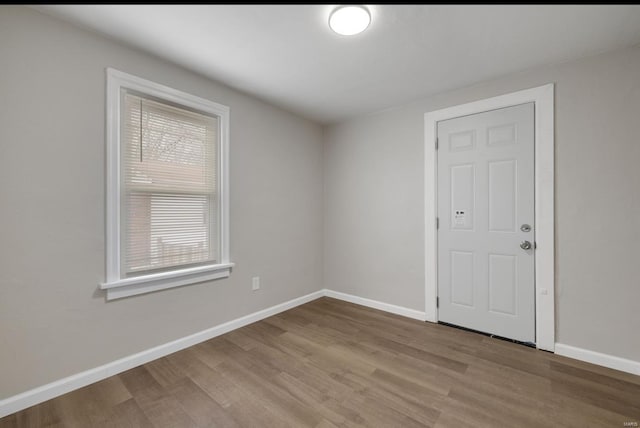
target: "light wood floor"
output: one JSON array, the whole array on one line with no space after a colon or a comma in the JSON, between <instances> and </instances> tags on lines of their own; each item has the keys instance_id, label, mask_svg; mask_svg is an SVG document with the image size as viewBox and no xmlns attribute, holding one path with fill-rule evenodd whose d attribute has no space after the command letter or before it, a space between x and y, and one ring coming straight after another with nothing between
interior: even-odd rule
<instances>
[{"instance_id":1,"label":"light wood floor","mask_svg":"<svg viewBox=\"0 0 640 428\"><path fill-rule=\"evenodd\" d=\"M323 298L275 316L1 419L0 427L216 427L324 427L347 426L398 427L623 427L625 422L640 422L640 377L584 363L459 329L416 321L328 298Z\"/></svg>"}]
</instances>

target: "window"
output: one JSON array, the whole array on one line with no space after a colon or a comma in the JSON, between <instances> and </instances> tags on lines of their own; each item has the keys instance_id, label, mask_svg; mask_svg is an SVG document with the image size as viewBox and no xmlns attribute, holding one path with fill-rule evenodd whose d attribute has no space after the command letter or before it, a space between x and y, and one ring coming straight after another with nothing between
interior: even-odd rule
<instances>
[{"instance_id":1,"label":"window","mask_svg":"<svg viewBox=\"0 0 640 428\"><path fill-rule=\"evenodd\" d=\"M113 69L107 69L107 82L107 281L100 286L107 291L107 298L112 299L229 276L231 267L228 256L228 227L227 160L229 108Z\"/></svg>"}]
</instances>

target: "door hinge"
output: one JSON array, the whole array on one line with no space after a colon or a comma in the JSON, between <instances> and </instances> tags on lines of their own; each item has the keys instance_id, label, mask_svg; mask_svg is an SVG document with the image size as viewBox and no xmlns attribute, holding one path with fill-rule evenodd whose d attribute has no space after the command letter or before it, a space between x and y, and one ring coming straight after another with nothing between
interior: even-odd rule
<instances>
[{"instance_id":1,"label":"door hinge","mask_svg":"<svg viewBox=\"0 0 640 428\"><path fill-rule=\"evenodd\" d=\"M439 140L436 136L435 143L435 150L438 150L439 144Z\"/></svg>"},{"instance_id":2,"label":"door hinge","mask_svg":"<svg viewBox=\"0 0 640 428\"><path fill-rule=\"evenodd\" d=\"M439 217L436 217L436 228L439 229Z\"/></svg>"},{"instance_id":3,"label":"door hinge","mask_svg":"<svg viewBox=\"0 0 640 428\"><path fill-rule=\"evenodd\" d=\"M439 308L439 297L437 297L436 300L436 308Z\"/></svg>"}]
</instances>

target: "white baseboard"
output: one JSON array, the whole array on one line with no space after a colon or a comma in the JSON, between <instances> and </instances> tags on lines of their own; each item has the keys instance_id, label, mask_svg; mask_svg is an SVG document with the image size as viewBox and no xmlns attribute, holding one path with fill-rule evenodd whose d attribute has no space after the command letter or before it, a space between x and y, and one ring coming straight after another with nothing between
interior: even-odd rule
<instances>
[{"instance_id":1,"label":"white baseboard","mask_svg":"<svg viewBox=\"0 0 640 428\"><path fill-rule=\"evenodd\" d=\"M637 375L640 375L640 362L623 358L597 352L567 345L559 343L555 343L555 353L559 355L583 361L602 366L618 370Z\"/></svg>"},{"instance_id":2,"label":"white baseboard","mask_svg":"<svg viewBox=\"0 0 640 428\"><path fill-rule=\"evenodd\" d=\"M53 382L19 394L0 401L0 418L34 405L88 385L146 363L186 348L239 328L311 301L325 296L325 289L294 299L248 315L182 338L103 365Z\"/></svg>"},{"instance_id":3,"label":"white baseboard","mask_svg":"<svg viewBox=\"0 0 640 428\"><path fill-rule=\"evenodd\" d=\"M426 316L425 312L411 309L404 307L373 300L352 295L331 290L325 289L325 296L334 298L356 304L376 309L414 319L422 321L426 321Z\"/></svg>"},{"instance_id":4,"label":"white baseboard","mask_svg":"<svg viewBox=\"0 0 640 428\"><path fill-rule=\"evenodd\" d=\"M356 296L327 289L323 289L318 291L222 324L180 339L141 352L36 388L0 401L0 418L90 384L154 360L271 316L319 298L325 296L376 309L425 322L426 316L425 312ZM640 362L635 361L557 343L554 350L557 354L634 374L640 375Z\"/></svg>"}]
</instances>

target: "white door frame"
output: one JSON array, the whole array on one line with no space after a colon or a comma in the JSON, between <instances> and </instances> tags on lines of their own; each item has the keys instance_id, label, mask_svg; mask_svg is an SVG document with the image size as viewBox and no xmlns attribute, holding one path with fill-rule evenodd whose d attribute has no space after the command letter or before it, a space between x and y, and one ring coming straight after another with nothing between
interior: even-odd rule
<instances>
[{"instance_id":1,"label":"white door frame","mask_svg":"<svg viewBox=\"0 0 640 428\"><path fill-rule=\"evenodd\" d=\"M437 229L436 225L437 209L437 155L436 150L437 122L449 119L532 102L535 104L535 223L536 255L535 260L536 344L537 348L554 352L555 343L555 296L554 233L554 83L430 112L425 114L425 317L427 321L438 322L438 313L436 305L437 292Z\"/></svg>"}]
</instances>

